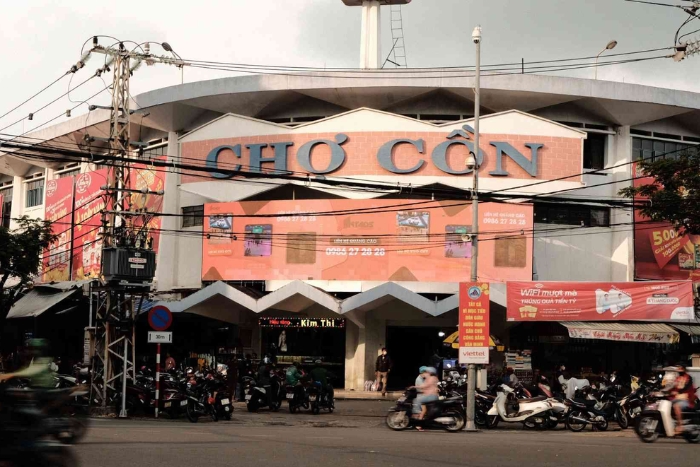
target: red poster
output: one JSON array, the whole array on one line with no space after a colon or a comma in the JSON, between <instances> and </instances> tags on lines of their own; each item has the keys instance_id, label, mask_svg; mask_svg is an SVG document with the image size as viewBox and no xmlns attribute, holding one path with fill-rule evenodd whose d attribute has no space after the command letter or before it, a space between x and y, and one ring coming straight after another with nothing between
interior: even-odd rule
<instances>
[{"instance_id":1,"label":"red poster","mask_svg":"<svg viewBox=\"0 0 700 467\"><path fill-rule=\"evenodd\" d=\"M489 348L490 292L488 283L473 282L459 283L459 364L489 364Z\"/></svg>"},{"instance_id":2,"label":"red poster","mask_svg":"<svg viewBox=\"0 0 700 467\"><path fill-rule=\"evenodd\" d=\"M156 192L164 190L164 185L165 175L159 171L154 167L142 164L134 164L130 174L131 186L133 190ZM131 202L132 210L137 210L152 213L162 213L162 208L163 196L155 194L131 193ZM146 228L148 232L148 236L153 238L153 250L157 252L159 243L161 224L161 216L149 216L145 218L147 222ZM137 233L143 226L144 217L134 217L134 226ZM166 160L163 156L157 160Z\"/></svg>"},{"instance_id":3,"label":"red poster","mask_svg":"<svg viewBox=\"0 0 700 467\"><path fill-rule=\"evenodd\" d=\"M688 281L668 282L507 282L507 321L617 321L621 320L656 321L686 321L694 319L693 296L692 283Z\"/></svg>"},{"instance_id":4,"label":"red poster","mask_svg":"<svg viewBox=\"0 0 700 467\"><path fill-rule=\"evenodd\" d=\"M73 177L65 177L54 180L50 180L46 185L45 220L53 222L51 227L53 235L58 235L57 240L51 243L43 258L42 282L57 282L70 280L71 236L71 220L73 208Z\"/></svg>"},{"instance_id":5,"label":"red poster","mask_svg":"<svg viewBox=\"0 0 700 467\"><path fill-rule=\"evenodd\" d=\"M383 281L461 281L468 279L472 255L470 238L472 218L471 203L462 201L357 200L336 199L332 200L264 201L205 204L202 274L204 280L268 280L273 279ZM526 280L531 278L532 264L532 206L497 203L481 203L479 209L479 231L483 232L483 241L479 247L479 272L482 279Z\"/></svg>"},{"instance_id":6,"label":"red poster","mask_svg":"<svg viewBox=\"0 0 700 467\"><path fill-rule=\"evenodd\" d=\"M101 222L101 212L105 207L105 199L101 187L107 185L107 168L81 174L76 178L75 195L75 214L74 247L73 280L79 280L98 277L100 273L102 241L99 235Z\"/></svg>"},{"instance_id":7,"label":"red poster","mask_svg":"<svg viewBox=\"0 0 700 467\"><path fill-rule=\"evenodd\" d=\"M649 222L649 218L642 215L639 210L635 210L634 217L635 225L634 229L635 277L639 279L664 280L700 280L700 235L680 235L669 222ZM651 184L655 181L653 176L634 179L634 187ZM635 165L634 172L640 178L642 174ZM637 200L644 199L637 196Z\"/></svg>"}]
</instances>

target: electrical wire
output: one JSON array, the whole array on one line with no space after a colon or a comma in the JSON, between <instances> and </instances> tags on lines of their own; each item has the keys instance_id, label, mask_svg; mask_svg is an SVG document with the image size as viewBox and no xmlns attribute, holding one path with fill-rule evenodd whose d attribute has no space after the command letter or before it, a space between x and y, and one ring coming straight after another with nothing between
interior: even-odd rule
<instances>
[{"instance_id":1,"label":"electrical wire","mask_svg":"<svg viewBox=\"0 0 700 467\"><path fill-rule=\"evenodd\" d=\"M41 94L57 83L61 80L66 76L72 72L68 71L63 74L46 86L39 91L28 98L5 113L0 115L0 119L1 119L8 115Z\"/></svg>"}]
</instances>

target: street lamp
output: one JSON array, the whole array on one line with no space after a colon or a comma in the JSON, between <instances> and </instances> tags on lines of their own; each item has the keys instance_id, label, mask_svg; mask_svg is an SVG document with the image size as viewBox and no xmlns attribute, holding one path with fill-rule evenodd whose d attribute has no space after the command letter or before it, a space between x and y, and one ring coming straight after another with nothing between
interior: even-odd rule
<instances>
[{"instance_id":1,"label":"street lamp","mask_svg":"<svg viewBox=\"0 0 700 467\"><path fill-rule=\"evenodd\" d=\"M473 31L472 36L472 40L476 47L475 78L474 123L474 149L470 154L467 160L467 167L473 170L472 209L472 239L471 275L470 278L472 282L477 281L478 276L477 272L478 254L478 169L479 137L480 101L480 63L481 27L477 26ZM475 422L476 369L476 365L471 362L468 367L467 410L466 431L476 431Z\"/></svg>"},{"instance_id":2,"label":"street lamp","mask_svg":"<svg viewBox=\"0 0 700 467\"><path fill-rule=\"evenodd\" d=\"M163 42L161 45L164 50L171 53L175 57L182 62L179 66L181 69L181 84L184 84L184 63L182 59L177 52L176 53L168 42Z\"/></svg>"},{"instance_id":3,"label":"street lamp","mask_svg":"<svg viewBox=\"0 0 700 467\"><path fill-rule=\"evenodd\" d=\"M615 48L617 44L617 40L611 40L606 46L596 57L595 62L595 79L597 80L598 59L602 54L608 50L611 50Z\"/></svg>"}]
</instances>

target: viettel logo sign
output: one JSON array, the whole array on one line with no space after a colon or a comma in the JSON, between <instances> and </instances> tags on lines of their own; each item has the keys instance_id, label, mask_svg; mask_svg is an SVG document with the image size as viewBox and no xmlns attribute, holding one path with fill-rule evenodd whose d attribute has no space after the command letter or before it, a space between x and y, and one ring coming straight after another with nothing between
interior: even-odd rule
<instances>
[{"instance_id":1,"label":"viettel logo sign","mask_svg":"<svg viewBox=\"0 0 700 467\"><path fill-rule=\"evenodd\" d=\"M57 183L56 180L52 180L47 183L46 193L47 197L52 197L56 191L57 187Z\"/></svg>"},{"instance_id":2,"label":"viettel logo sign","mask_svg":"<svg viewBox=\"0 0 700 467\"><path fill-rule=\"evenodd\" d=\"M86 192L89 188L91 184L91 175L88 173L84 173L79 176L76 182L76 193L82 194Z\"/></svg>"}]
</instances>

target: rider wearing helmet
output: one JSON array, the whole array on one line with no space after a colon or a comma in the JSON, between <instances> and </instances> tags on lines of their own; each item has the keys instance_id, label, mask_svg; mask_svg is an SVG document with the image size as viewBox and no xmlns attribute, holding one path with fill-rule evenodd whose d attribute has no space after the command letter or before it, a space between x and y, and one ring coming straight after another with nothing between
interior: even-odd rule
<instances>
[{"instance_id":1,"label":"rider wearing helmet","mask_svg":"<svg viewBox=\"0 0 700 467\"><path fill-rule=\"evenodd\" d=\"M437 370L433 367L427 367L425 373L425 379L422 385L416 387L422 394L417 397L418 401L421 406L421 414L416 418L423 419L427 411L426 404L433 401L438 400L439 396L438 389L438 385ZM418 427L419 431L420 427Z\"/></svg>"},{"instance_id":2,"label":"rider wearing helmet","mask_svg":"<svg viewBox=\"0 0 700 467\"><path fill-rule=\"evenodd\" d=\"M676 430L677 434L683 431L682 412L694 408L695 390L692 378L686 371L686 367L679 364L676 368L677 375L670 392L673 396L673 408L674 414L677 420Z\"/></svg>"}]
</instances>

